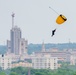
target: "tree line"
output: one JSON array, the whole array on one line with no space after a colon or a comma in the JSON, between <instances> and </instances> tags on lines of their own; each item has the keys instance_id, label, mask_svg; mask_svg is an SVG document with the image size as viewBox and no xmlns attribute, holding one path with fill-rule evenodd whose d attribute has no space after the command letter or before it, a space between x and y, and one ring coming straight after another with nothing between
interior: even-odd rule
<instances>
[{"instance_id":1,"label":"tree line","mask_svg":"<svg viewBox=\"0 0 76 75\"><path fill-rule=\"evenodd\" d=\"M69 65L66 63L65 63L59 68L54 70L46 69L36 69L30 68L20 67L16 67L11 69L3 70L0 68L0 75L76 75L76 65L72 66L74 65Z\"/></svg>"}]
</instances>

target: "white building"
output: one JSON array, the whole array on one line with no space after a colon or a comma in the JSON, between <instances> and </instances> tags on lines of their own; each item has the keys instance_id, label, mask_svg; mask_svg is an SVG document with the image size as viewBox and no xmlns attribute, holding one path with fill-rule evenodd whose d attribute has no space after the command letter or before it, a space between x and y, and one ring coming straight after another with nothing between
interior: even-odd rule
<instances>
[{"instance_id":1,"label":"white building","mask_svg":"<svg viewBox=\"0 0 76 75\"><path fill-rule=\"evenodd\" d=\"M58 61L57 57L52 57L49 55L44 55L42 56L37 56L32 58L32 67L35 69L57 69L58 67L58 62L56 61Z\"/></svg>"},{"instance_id":2,"label":"white building","mask_svg":"<svg viewBox=\"0 0 76 75\"><path fill-rule=\"evenodd\" d=\"M13 62L17 62L21 60L21 56L20 55L16 55L12 53L8 54L6 54L2 55L1 53L0 58L0 66L3 70L7 69L12 68L12 64Z\"/></svg>"},{"instance_id":3,"label":"white building","mask_svg":"<svg viewBox=\"0 0 76 75\"><path fill-rule=\"evenodd\" d=\"M76 65L76 55L71 55L70 61L70 65Z\"/></svg>"},{"instance_id":4,"label":"white building","mask_svg":"<svg viewBox=\"0 0 76 75\"><path fill-rule=\"evenodd\" d=\"M12 64L12 58L8 56L4 55L0 55L0 66L3 70L8 69L12 67L11 62Z\"/></svg>"},{"instance_id":5,"label":"white building","mask_svg":"<svg viewBox=\"0 0 76 75\"><path fill-rule=\"evenodd\" d=\"M76 65L76 50L72 50L70 51L71 55L70 60L70 65Z\"/></svg>"}]
</instances>

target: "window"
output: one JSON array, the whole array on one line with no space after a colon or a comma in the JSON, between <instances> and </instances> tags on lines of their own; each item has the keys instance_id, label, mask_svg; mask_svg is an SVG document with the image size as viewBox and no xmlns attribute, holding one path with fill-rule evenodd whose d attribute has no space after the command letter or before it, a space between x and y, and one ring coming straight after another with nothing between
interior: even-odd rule
<instances>
[{"instance_id":1,"label":"window","mask_svg":"<svg viewBox=\"0 0 76 75\"><path fill-rule=\"evenodd\" d=\"M10 63L8 63L8 66L10 66Z\"/></svg>"},{"instance_id":2,"label":"window","mask_svg":"<svg viewBox=\"0 0 76 75\"><path fill-rule=\"evenodd\" d=\"M4 63L2 63L2 66L4 66Z\"/></svg>"}]
</instances>

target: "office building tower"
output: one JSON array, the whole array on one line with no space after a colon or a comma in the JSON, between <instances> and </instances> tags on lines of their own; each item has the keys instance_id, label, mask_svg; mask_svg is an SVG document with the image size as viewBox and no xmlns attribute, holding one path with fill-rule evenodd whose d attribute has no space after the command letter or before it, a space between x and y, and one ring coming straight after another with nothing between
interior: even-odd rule
<instances>
[{"instance_id":1,"label":"office building tower","mask_svg":"<svg viewBox=\"0 0 76 75\"><path fill-rule=\"evenodd\" d=\"M10 31L10 40L7 40L7 53L14 53L16 55L21 55L27 53L27 40L26 40L23 38L22 37L21 29L19 27L15 26L14 25L14 16L15 14L13 12L12 17L12 27Z\"/></svg>"},{"instance_id":2,"label":"office building tower","mask_svg":"<svg viewBox=\"0 0 76 75\"><path fill-rule=\"evenodd\" d=\"M11 53L19 54L19 44L21 37L21 32L20 28L19 28L16 26L12 28L11 31Z\"/></svg>"}]
</instances>

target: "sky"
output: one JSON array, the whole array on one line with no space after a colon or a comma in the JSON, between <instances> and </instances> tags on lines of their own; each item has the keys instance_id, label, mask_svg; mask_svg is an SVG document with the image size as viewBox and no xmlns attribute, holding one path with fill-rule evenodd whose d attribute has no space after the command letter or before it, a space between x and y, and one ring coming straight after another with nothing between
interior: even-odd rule
<instances>
[{"instance_id":1,"label":"sky","mask_svg":"<svg viewBox=\"0 0 76 75\"><path fill-rule=\"evenodd\" d=\"M10 30L12 27L12 18L11 16L13 11L15 13L14 24L15 25L16 25L21 28L22 33L22 37L26 39L24 40L28 40L28 43L40 44L41 43L44 41L44 43L68 43L70 39L70 42L75 43L76 41L76 8L75 10L76 4L76 0L0 0L0 45L5 45L7 40L10 40ZM57 15L60 14L62 14L66 16L67 20L66 22L60 25L59 26L56 22L56 18L60 15ZM56 28L57 26L57 29L54 36L52 38L51 35L52 30ZM52 10L53 9L57 12L59 13L57 14L58 13L56 13ZM49 6L52 8L52 9L50 9Z\"/></svg>"}]
</instances>

